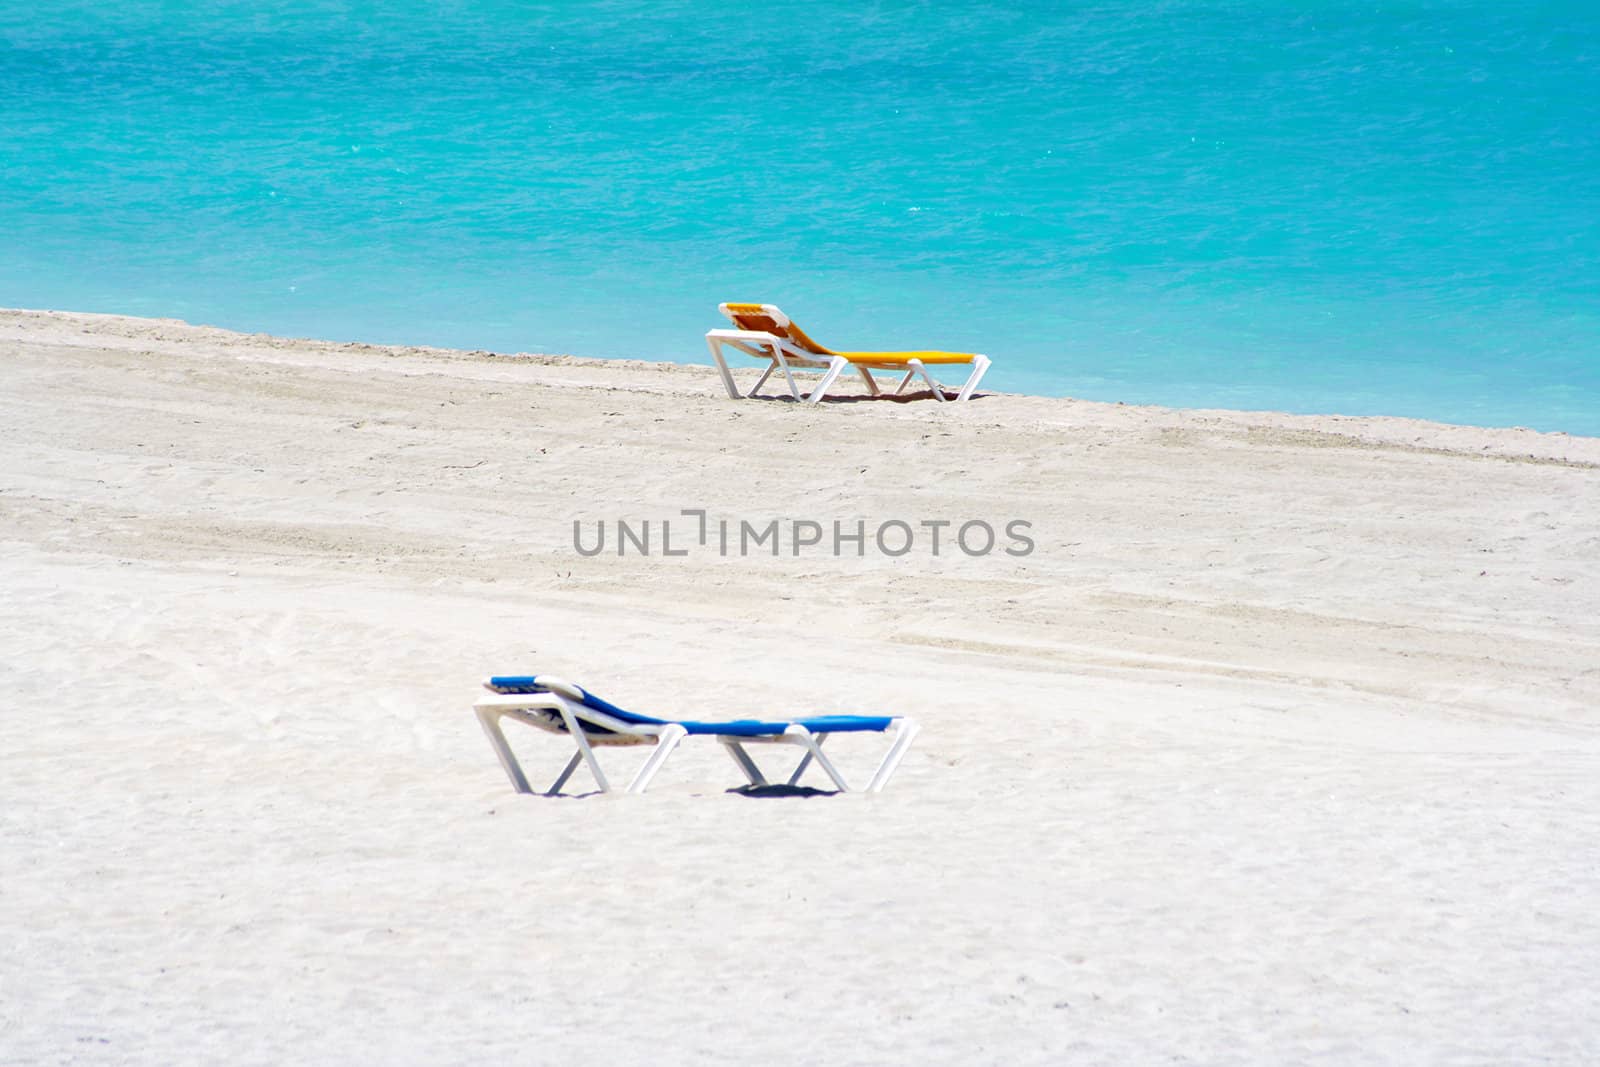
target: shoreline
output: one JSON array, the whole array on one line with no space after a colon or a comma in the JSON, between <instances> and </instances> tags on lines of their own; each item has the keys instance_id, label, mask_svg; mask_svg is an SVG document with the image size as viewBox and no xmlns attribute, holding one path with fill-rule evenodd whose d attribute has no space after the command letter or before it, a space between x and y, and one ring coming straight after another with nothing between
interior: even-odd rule
<instances>
[{"instance_id":1,"label":"shoreline","mask_svg":"<svg viewBox=\"0 0 1600 1067\"><path fill-rule=\"evenodd\" d=\"M675 1064L792 1062L796 1048L847 1049L857 1063L1202 1061L1416 1063L1453 1058L1585 1064L1600 1058L1591 991L1600 983L1600 715L1600 439L1395 419L1175 410L992 393L968 404L732 402L707 366L295 340L118 316L0 310L0 698L15 711L0 762L4 814L4 1044L23 1062L485 1062L513 1057ZM747 797L720 746L685 742L641 797L514 796L469 707L486 675L555 673L637 712L713 720L836 712L911 716L923 728L888 789L874 796ZM772 544L662 553L696 512L779 532ZM916 529L909 552L849 540L800 549L802 525ZM994 552L936 551L921 530L974 519L1001 533ZM569 749L526 730L511 737L536 786L554 779ZM655 531L650 552L584 549L620 522ZM882 753L844 734L827 751L853 780ZM625 781L642 757L625 749L600 756ZM630 1026L588 1025L620 1004ZM1016 520L1033 548L1007 554Z\"/></svg>"},{"instance_id":2,"label":"shoreline","mask_svg":"<svg viewBox=\"0 0 1600 1067\"><path fill-rule=\"evenodd\" d=\"M260 349L496 363L517 362L539 366L689 375L715 370L711 363L676 362L561 354L457 349L447 347L330 340L245 332L172 318L150 318L106 313L0 307L0 338L19 338L64 327L115 344L162 342ZM1175 407L1089 400L1075 397L997 392L985 389L979 394L989 400L999 399L1051 402L1196 419L1215 419L1275 427L1349 433L1359 440L1400 444L1406 434L1444 432L1452 437L1464 433L1482 433L1495 437L1492 452L1515 448L1505 434L1532 444L1531 456L1555 459L1560 441L1600 442L1600 437L1517 426L1497 427L1386 415L1301 414L1272 410ZM835 391L836 395L855 396L846 380ZM739 375L741 362L734 362L735 375ZM719 386L714 395L726 398ZM760 367L756 361L748 361L748 367ZM1600 451L1592 461L1600 463Z\"/></svg>"}]
</instances>

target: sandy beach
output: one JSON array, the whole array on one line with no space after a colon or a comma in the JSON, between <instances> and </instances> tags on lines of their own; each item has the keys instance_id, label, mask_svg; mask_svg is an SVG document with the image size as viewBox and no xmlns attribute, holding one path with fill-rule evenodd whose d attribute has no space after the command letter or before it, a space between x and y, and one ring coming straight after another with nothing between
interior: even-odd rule
<instances>
[{"instance_id":1,"label":"sandy beach","mask_svg":"<svg viewBox=\"0 0 1600 1067\"><path fill-rule=\"evenodd\" d=\"M0 1062L21 1063L1519 1064L1600 1062L1600 439L1385 419L1175 410L994 394L969 402L730 402L695 337L684 338L684 366L276 339L169 321L6 310L0 316L0 691L8 717L0 774ZM923 733L883 794L748 798L718 745L685 744L643 796L514 796L469 709L488 673L554 672L638 711L716 718L837 711L915 716ZM779 554L699 542L697 517L777 529ZM568 750L528 731L514 735L532 776L553 779ZM842 737L836 753L847 774L871 768L878 743ZM949 540L971 521L999 531L993 550L971 555ZM616 553L617 522L654 530L651 553ZM882 552L874 532L899 521L916 535L905 554ZM866 537L833 553L833 524ZM796 522L826 531L796 552ZM1017 520L1033 550L1006 553Z\"/></svg>"}]
</instances>

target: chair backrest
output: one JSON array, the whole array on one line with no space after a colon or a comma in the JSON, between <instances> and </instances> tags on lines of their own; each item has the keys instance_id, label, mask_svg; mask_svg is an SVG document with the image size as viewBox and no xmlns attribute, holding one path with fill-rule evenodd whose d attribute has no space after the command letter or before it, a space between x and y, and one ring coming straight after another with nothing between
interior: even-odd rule
<instances>
[{"instance_id":1,"label":"chair backrest","mask_svg":"<svg viewBox=\"0 0 1600 1067\"><path fill-rule=\"evenodd\" d=\"M721 303L718 310L739 329L771 334L789 341L801 349L819 355L834 355L835 353L816 342L794 323L774 304L736 303Z\"/></svg>"},{"instance_id":2,"label":"chair backrest","mask_svg":"<svg viewBox=\"0 0 1600 1067\"><path fill-rule=\"evenodd\" d=\"M517 694L553 693L594 710L605 713L622 722L637 725L665 725L666 721L628 711L592 694L580 687L551 675L520 675L516 676L495 676L486 681L485 686L495 692ZM594 723L585 723L585 731L606 734L614 732ZM554 721L558 729L565 730L564 721L556 714Z\"/></svg>"}]
</instances>

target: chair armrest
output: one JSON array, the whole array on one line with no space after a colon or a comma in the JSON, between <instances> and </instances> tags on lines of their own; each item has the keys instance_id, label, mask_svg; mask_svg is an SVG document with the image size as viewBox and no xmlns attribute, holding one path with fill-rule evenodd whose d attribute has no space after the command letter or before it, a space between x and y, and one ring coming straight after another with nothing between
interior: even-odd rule
<instances>
[{"instance_id":1,"label":"chair armrest","mask_svg":"<svg viewBox=\"0 0 1600 1067\"><path fill-rule=\"evenodd\" d=\"M755 341L765 343L778 342L782 344L782 340L767 332L729 329L712 329L705 335L709 338L714 338L726 340L740 340Z\"/></svg>"}]
</instances>

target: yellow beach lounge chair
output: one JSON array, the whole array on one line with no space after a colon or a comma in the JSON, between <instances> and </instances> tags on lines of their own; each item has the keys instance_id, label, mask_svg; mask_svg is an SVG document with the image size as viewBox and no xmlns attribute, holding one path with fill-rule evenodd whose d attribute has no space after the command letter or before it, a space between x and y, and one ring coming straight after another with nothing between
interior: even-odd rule
<instances>
[{"instance_id":1,"label":"yellow beach lounge chair","mask_svg":"<svg viewBox=\"0 0 1600 1067\"><path fill-rule=\"evenodd\" d=\"M734 329L713 329L705 337L730 398L739 399L756 394L774 372L781 370L794 400L816 404L846 368L855 368L874 397L882 393L871 372L877 370L905 373L895 393L899 395L917 376L923 378L938 401L946 401L944 389L928 373L928 365L970 366L969 377L956 393L955 400L968 401L991 363L986 355L937 351L873 352L837 352L819 345L773 304L722 303L718 310L733 323ZM749 393L740 393L722 351L727 345L754 357L771 361L769 366ZM802 395L792 371L797 368L823 370L822 377L809 395Z\"/></svg>"}]
</instances>

